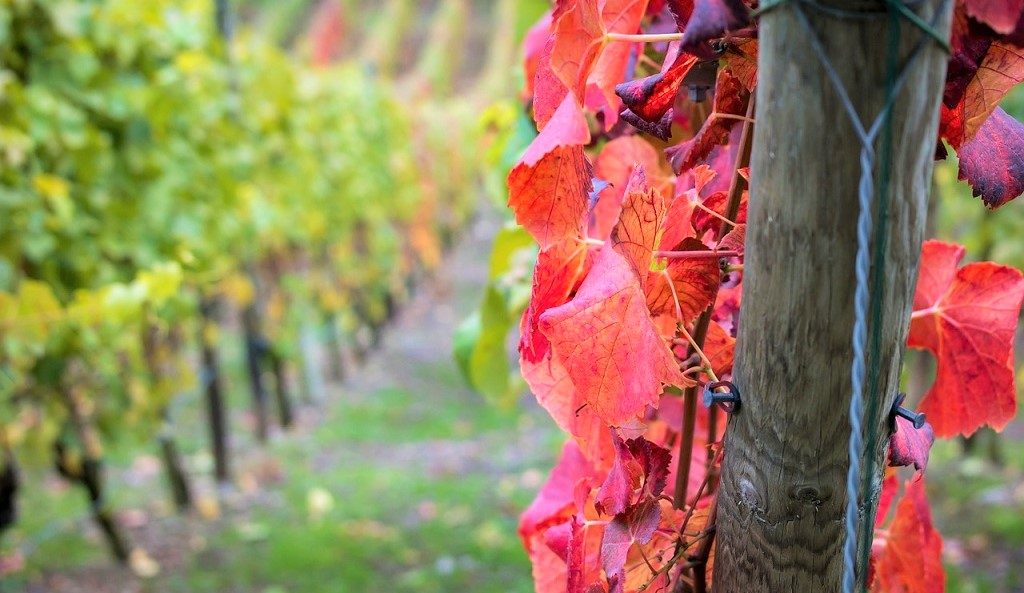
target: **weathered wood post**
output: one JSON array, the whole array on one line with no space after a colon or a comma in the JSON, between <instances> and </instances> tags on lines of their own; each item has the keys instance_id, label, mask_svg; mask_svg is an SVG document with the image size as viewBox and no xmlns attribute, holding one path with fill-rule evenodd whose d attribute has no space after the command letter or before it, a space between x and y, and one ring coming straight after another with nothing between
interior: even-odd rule
<instances>
[{"instance_id":1,"label":"weathered wood post","mask_svg":"<svg viewBox=\"0 0 1024 593\"><path fill-rule=\"evenodd\" d=\"M844 11L860 11L863 18L840 17L806 5L780 5L761 16L757 103L744 281L744 298L734 378L744 397L741 409L729 422L719 503L718 536L713 589L718 592L839 592L843 565L845 485L848 466L850 376L860 143L796 10L803 10L863 121L871 122L880 110L886 93L889 21L884 2L819 0L820 4ZM879 364L881 405L873 421L885 438L887 417L897 386L901 354L906 339L935 150L939 104L948 56L931 39L912 63L892 118L891 178L880 348L869 364ZM952 1L926 0L914 8L927 23L941 10L937 31L948 33ZM925 34L901 18L900 66ZM886 439L881 437L874 451L877 471L881 470Z\"/></svg>"}]
</instances>

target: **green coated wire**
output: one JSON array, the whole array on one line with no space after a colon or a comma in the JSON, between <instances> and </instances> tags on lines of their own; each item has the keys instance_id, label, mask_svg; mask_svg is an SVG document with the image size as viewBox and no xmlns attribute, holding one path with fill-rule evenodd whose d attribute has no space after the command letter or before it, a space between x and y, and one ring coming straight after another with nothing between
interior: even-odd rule
<instances>
[{"instance_id":1,"label":"green coated wire","mask_svg":"<svg viewBox=\"0 0 1024 593\"><path fill-rule=\"evenodd\" d=\"M861 496L870 505L863 515L862 531L865 535L859 554L859 574L866 575L870 554L873 526L876 510L869 495L872 489L875 459L874 455L879 437L877 419L882 395L880 387L881 366L879 358L884 312L882 306L884 301L886 257L888 242L889 202L891 180L893 132L892 125L892 107L885 111L882 134L879 177L876 204L878 219L875 241L870 311L870 341L868 351L871 360L868 366L868 405L867 409L868 431L865 447L866 457ZM890 10L889 40L886 67L886 91L887 103L891 106L895 90L901 33L901 21L896 10ZM868 584L865 577L863 586L866 592ZM888 4L891 8L895 2L890 0Z\"/></svg>"}]
</instances>

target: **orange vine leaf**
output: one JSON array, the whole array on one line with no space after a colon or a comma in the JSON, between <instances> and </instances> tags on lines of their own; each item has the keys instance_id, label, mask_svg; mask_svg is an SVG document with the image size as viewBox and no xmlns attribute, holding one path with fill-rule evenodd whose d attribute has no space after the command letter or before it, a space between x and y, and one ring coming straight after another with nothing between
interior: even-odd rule
<instances>
[{"instance_id":1,"label":"orange vine leaf","mask_svg":"<svg viewBox=\"0 0 1024 593\"><path fill-rule=\"evenodd\" d=\"M638 280L630 264L614 249L603 248L597 255L593 266L574 298L566 304L549 310L540 316L540 327L550 341L554 357L563 364L577 392L577 399L584 403L609 425L620 426L636 422L649 406L655 408L664 384L683 385L692 383L681 375L673 355L660 335L651 318Z\"/></svg>"}]
</instances>

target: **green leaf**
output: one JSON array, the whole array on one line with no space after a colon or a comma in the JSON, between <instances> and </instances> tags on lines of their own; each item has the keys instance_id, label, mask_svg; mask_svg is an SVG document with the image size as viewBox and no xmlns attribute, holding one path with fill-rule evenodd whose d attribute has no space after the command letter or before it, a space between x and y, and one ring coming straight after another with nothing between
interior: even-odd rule
<instances>
[{"instance_id":1,"label":"green leaf","mask_svg":"<svg viewBox=\"0 0 1024 593\"><path fill-rule=\"evenodd\" d=\"M481 316L478 309L465 319L458 327L454 335L453 355L460 370L469 385L473 387L470 370L470 360L481 332Z\"/></svg>"},{"instance_id":2,"label":"green leaf","mask_svg":"<svg viewBox=\"0 0 1024 593\"><path fill-rule=\"evenodd\" d=\"M508 225L501 229L495 237L490 260L490 280L494 281L508 272L513 265L516 254L525 249L534 250L535 244L531 236L519 225Z\"/></svg>"},{"instance_id":3,"label":"green leaf","mask_svg":"<svg viewBox=\"0 0 1024 593\"><path fill-rule=\"evenodd\" d=\"M480 311L480 333L469 360L469 373L473 387L494 403L505 406L513 404L516 393L512 389L506 340L512 321L507 310L507 305L502 295L492 284L486 289Z\"/></svg>"}]
</instances>

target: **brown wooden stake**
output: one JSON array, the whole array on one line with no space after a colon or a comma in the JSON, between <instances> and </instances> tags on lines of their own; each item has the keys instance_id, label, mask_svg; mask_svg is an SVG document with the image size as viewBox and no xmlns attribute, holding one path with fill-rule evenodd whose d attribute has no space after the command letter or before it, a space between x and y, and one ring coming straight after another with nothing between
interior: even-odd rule
<instances>
[{"instance_id":1,"label":"brown wooden stake","mask_svg":"<svg viewBox=\"0 0 1024 593\"><path fill-rule=\"evenodd\" d=\"M228 430L218 354L215 345L209 341L209 329L215 327L215 301L202 297L199 306L200 317L199 332L199 341L201 360L200 376L207 404L207 415L210 431L214 462L215 476L220 485L230 482L230 465L228 441Z\"/></svg>"},{"instance_id":2,"label":"brown wooden stake","mask_svg":"<svg viewBox=\"0 0 1024 593\"><path fill-rule=\"evenodd\" d=\"M848 466L850 375L860 142L797 15L798 4L786 2L763 15L760 22L756 126L751 167L752 185L747 224L743 303L733 378L743 397L741 409L730 417L719 496L718 533L713 590L719 593L812 591L830 593L840 592L846 478ZM900 354L906 338L922 236L947 56L937 44L929 41L911 67L894 109L889 215L880 352L872 353L872 363L880 366L879 416L868 419L882 436L875 447L875 498L880 482L888 412L897 388ZM845 19L806 8L807 17L863 119L873 119L882 107L886 86L889 22L883 1L849 3L834 0L822 2L835 8L881 12L881 18ZM900 64L924 33L903 21ZM926 22L931 22L941 0L927 0L913 5ZM937 30L948 35L950 1Z\"/></svg>"},{"instance_id":3,"label":"brown wooden stake","mask_svg":"<svg viewBox=\"0 0 1024 593\"><path fill-rule=\"evenodd\" d=\"M17 521L17 497L20 487L20 474L17 462L6 436L4 429L0 425L0 536Z\"/></svg>"},{"instance_id":4,"label":"brown wooden stake","mask_svg":"<svg viewBox=\"0 0 1024 593\"><path fill-rule=\"evenodd\" d=\"M282 428L289 428L293 426L294 422L294 417L288 385L284 359L277 352L271 351L268 355L271 366L275 384L275 393L279 416L279 421Z\"/></svg>"},{"instance_id":5,"label":"brown wooden stake","mask_svg":"<svg viewBox=\"0 0 1024 593\"><path fill-rule=\"evenodd\" d=\"M166 404L160 412L161 426L158 432L158 439L162 459L172 498L179 512L186 512L192 508L192 498L188 478L174 436L173 426L169 408ZM161 345L161 333L152 319L143 326L142 349L148 373L151 391L157 389L170 374L166 360L166 353L161 353L161 348L169 348L171 344Z\"/></svg>"},{"instance_id":6,"label":"brown wooden stake","mask_svg":"<svg viewBox=\"0 0 1024 593\"><path fill-rule=\"evenodd\" d=\"M242 317L246 357L246 366L249 380L256 426L257 439L261 442L266 442L269 435L269 424L266 400L266 388L263 380L262 369L262 362L266 347L265 341L260 330L259 312L255 302L248 305L243 311Z\"/></svg>"},{"instance_id":7,"label":"brown wooden stake","mask_svg":"<svg viewBox=\"0 0 1024 593\"><path fill-rule=\"evenodd\" d=\"M69 415L70 422L81 448L81 463L74 467L69 462L62 441L56 441L56 462L62 474L70 480L77 481L86 490L94 520L103 533L111 553L119 563L124 564L128 562L130 551L129 546L112 510L106 501L104 487L102 450L100 438L85 410L82 394L78 392L79 387L67 387L62 390Z\"/></svg>"}]
</instances>

